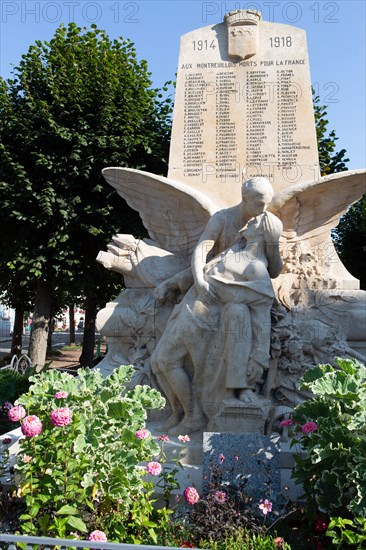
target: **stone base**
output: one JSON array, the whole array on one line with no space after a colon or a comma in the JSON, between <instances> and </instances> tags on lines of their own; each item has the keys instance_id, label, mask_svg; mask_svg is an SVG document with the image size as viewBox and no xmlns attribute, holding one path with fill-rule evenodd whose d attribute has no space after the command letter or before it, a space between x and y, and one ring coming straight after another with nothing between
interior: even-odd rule
<instances>
[{"instance_id":1,"label":"stone base","mask_svg":"<svg viewBox=\"0 0 366 550\"><path fill-rule=\"evenodd\" d=\"M192 434L190 442L185 443L183 449L182 464L184 464L184 469L179 471L177 475L177 479L180 485L180 490L173 491L173 495L182 495L184 489L188 486L195 486L201 495L202 489L203 434ZM280 442L280 463L281 495L293 501L300 501L303 494L303 490L301 486L295 485L291 478L292 470L294 466L293 452L301 451L296 445L291 449L289 443ZM23 437L20 428L1 436L1 440L9 435L13 440L9 447L10 454L9 467L15 466L17 455L19 451L19 439ZM164 449L167 459L167 466L173 467L174 463L170 461L174 458L178 458L182 447L181 442L176 438L171 438L169 442L164 443ZM13 488L13 479L8 470L0 478L0 484L4 491ZM154 428L153 424L149 424L148 427L155 438L158 434ZM158 498L163 493L161 488L156 487L156 494ZM172 502L173 506L177 503Z\"/></svg>"},{"instance_id":2,"label":"stone base","mask_svg":"<svg viewBox=\"0 0 366 550\"><path fill-rule=\"evenodd\" d=\"M207 431L215 432L250 433L264 433L265 429L265 423L268 416L271 405L271 401L266 399L261 399L256 403L243 402L237 399L224 400L218 413L213 417L208 426Z\"/></svg>"}]
</instances>

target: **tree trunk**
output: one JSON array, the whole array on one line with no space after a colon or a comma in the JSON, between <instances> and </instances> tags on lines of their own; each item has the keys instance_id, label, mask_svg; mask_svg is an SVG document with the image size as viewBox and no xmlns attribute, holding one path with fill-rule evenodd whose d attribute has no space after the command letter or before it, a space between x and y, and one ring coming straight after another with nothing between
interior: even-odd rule
<instances>
[{"instance_id":1,"label":"tree trunk","mask_svg":"<svg viewBox=\"0 0 366 550\"><path fill-rule=\"evenodd\" d=\"M49 322L48 332L47 343L47 353L51 351L52 349L52 339L54 328L54 320L52 316Z\"/></svg>"},{"instance_id":2,"label":"tree trunk","mask_svg":"<svg viewBox=\"0 0 366 550\"><path fill-rule=\"evenodd\" d=\"M20 355L22 352L22 342L24 315L24 305L18 304L15 310L15 315L13 331L11 348L10 355Z\"/></svg>"},{"instance_id":3,"label":"tree trunk","mask_svg":"<svg viewBox=\"0 0 366 550\"><path fill-rule=\"evenodd\" d=\"M79 359L81 367L92 367L93 365L94 348L95 340L95 323L97 311L97 300L91 297L87 297L85 307L85 320L83 340L83 344L82 353Z\"/></svg>"},{"instance_id":4,"label":"tree trunk","mask_svg":"<svg viewBox=\"0 0 366 550\"><path fill-rule=\"evenodd\" d=\"M74 304L70 304L72 305L69 305L69 345L74 345L75 343L75 321L74 308Z\"/></svg>"},{"instance_id":5,"label":"tree trunk","mask_svg":"<svg viewBox=\"0 0 366 550\"><path fill-rule=\"evenodd\" d=\"M37 288L35 300L35 304L33 316L32 329L30 343L30 349L29 353L32 364L38 367L37 370L40 370L45 363L46 359L47 343L52 304L53 294L52 290L46 281L39 280L37 284Z\"/></svg>"}]
</instances>

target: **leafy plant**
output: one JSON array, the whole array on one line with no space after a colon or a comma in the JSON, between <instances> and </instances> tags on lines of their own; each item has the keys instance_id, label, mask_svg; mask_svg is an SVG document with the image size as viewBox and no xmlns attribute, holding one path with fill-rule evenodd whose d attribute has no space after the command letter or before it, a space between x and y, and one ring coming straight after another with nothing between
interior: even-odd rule
<instances>
[{"instance_id":1,"label":"leafy plant","mask_svg":"<svg viewBox=\"0 0 366 550\"><path fill-rule=\"evenodd\" d=\"M296 431L301 437L294 442L300 443L305 454L301 456L295 456L296 465L293 476L296 482L303 485L308 504L309 513L318 509L332 516L353 517L366 516L366 367L356 360L343 359L337 358L338 369L328 365L320 365L307 371L303 376L300 387L313 393L315 397L297 406L292 417L297 426Z\"/></svg>"},{"instance_id":2,"label":"leafy plant","mask_svg":"<svg viewBox=\"0 0 366 550\"><path fill-rule=\"evenodd\" d=\"M197 503L192 506L190 521L194 541L200 546L202 540L216 541L221 542L226 538L235 537L240 533L248 532L264 534L266 530L264 523L268 513L272 512L272 503L267 499L255 503L247 494L247 478L240 473L240 466L237 465L239 458L235 454L232 461L221 453L216 459L211 459L210 471L207 478L204 482L204 494Z\"/></svg>"},{"instance_id":3,"label":"leafy plant","mask_svg":"<svg viewBox=\"0 0 366 550\"><path fill-rule=\"evenodd\" d=\"M142 439L137 437L137 432L144 427L147 414L146 409L164 407L164 400L157 391L147 387L137 386L128 392L125 387L134 370L133 366L122 366L105 379L98 370L79 369L77 379L71 375L52 370L29 378L33 384L28 393L18 400L18 406L26 409L27 416L21 419L22 433L27 436L22 440L17 469L21 477L18 494L25 498L27 510L21 517L23 533L63 537L71 537L73 532L84 533L95 530L103 530L110 541L114 540L138 543L142 540L156 541L156 529L161 530L168 521L169 510L153 510L152 484L144 479L147 470L140 464L159 454L159 446L150 436Z\"/></svg>"},{"instance_id":4,"label":"leafy plant","mask_svg":"<svg viewBox=\"0 0 366 550\"><path fill-rule=\"evenodd\" d=\"M66 345L61 348L61 351L80 351L81 347L82 347L81 344L79 344L75 343L75 344Z\"/></svg>"},{"instance_id":5,"label":"leafy plant","mask_svg":"<svg viewBox=\"0 0 366 550\"><path fill-rule=\"evenodd\" d=\"M159 460L162 465L162 469L159 475L159 480L156 484L162 491L163 498L165 502L166 507L169 507L171 497L174 490L180 490L180 485L176 477L180 469L183 470L184 468L181 462L181 458L183 453L184 444L190 440L189 436L183 435L178 436L178 438L181 442L181 448L178 457L172 457L169 464L168 462L164 446L165 442L169 441L169 437L166 435L161 435L157 438L161 443L161 451Z\"/></svg>"},{"instance_id":6,"label":"leafy plant","mask_svg":"<svg viewBox=\"0 0 366 550\"><path fill-rule=\"evenodd\" d=\"M25 368L24 372L19 372L15 370L7 368L0 368L0 417L1 421L0 430L0 434L5 433L15 428L15 424L9 421L7 417L8 407L3 405L10 403L14 403L16 399L26 392L27 392L31 384L30 377L36 373L36 368L29 366ZM49 367L49 363L44 366L43 370L45 370Z\"/></svg>"},{"instance_id":7,"label":"leafy plant","mask_svg":"<svg viewBox=\"0 0 366 550\"><path fill-rule=\"evenodd\" d=\"M332 538L332 543L337 546L337 549L354 547L358 549L365 548L366 542L366 518L358 517L353 520L338 517L336 518L331 518L326 534L328 536Z\"/></svg>"},{"instance_id":8,"label":"leafy plant","mask_svg":"<svg viewBox=\"0 0 366 550\"><path fill-rule=\"evenodd\" d=\"M256 533L251 533L250 531L240 530L233 536L228 536L219 541L209 540L201 540L199 544L199 548L206 548L212 550L274 550L280 548L284 550L291 550L290 545L284 541L282 537L275 537L268 535Z\"/></svg>"}]
</instances>

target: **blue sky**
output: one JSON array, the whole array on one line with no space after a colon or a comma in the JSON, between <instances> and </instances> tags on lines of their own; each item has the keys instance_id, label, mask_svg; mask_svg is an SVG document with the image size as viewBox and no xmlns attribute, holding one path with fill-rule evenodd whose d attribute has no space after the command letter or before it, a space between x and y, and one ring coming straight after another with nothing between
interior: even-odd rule
<instances>
[{"instance_id":1,"label":"blue sky","mask_svg":"<svg viewBox=\"0 0 366 550\"><path fill-rule=\"evenodd\" d=\"M5 78L11 76L12 66L17 65L22 55L36 39L46 40L51 38L57 26L74 21L81 26L90 26L93 22L100 28L105 29L111 38L122 36L133 41L140 59L147 59L154 85L161 86L168 80L174 79L177 68L180 35L200 27L221 22L224 14L230 10L254 8L261 10L264 20L293 25L305 29L307 33L312 82L323 104L328 104L329 129L335 129L338 139L338 149L345 148L350 159L349 168L363 168L366 164L365 153L366 149L365 80L366 49L365 38L366 17L364 0L318 1L314 0L235 1L103 0L40 0L36 1L0 0L1 13L0 28L0 74Z\"/></svg>"}]
</instances>

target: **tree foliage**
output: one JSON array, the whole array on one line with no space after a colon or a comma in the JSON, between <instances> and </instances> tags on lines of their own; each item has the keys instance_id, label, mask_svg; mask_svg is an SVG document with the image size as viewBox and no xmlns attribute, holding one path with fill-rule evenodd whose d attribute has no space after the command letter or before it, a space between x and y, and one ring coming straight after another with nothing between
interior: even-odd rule
<instances>
[{"instance_id":1,"label":"tree foliage","mask_svg":"<svg viewBox=\"0 0 366 550\"><path fill-rule=\"evenodd\" d=\"M366 195L364 195L361 200L354 204L341 219L341 220L333 235L336 247L341 259L347 268L354 276L360 280L360 288L366 290Z\"/></svg>"},{"instance_id":2,"label":"tree foliage","mask_svg":"<svg viewBox=\"0 0 366 550\"><path fill-rule=\"evenodd\" d=\"M313 94L314 115L315 119L319 159L321 174L323 176L330 174L348 170L346 164L350 159L345 158L346 150L335 151L337 138L333 129L328 134L328 126L329 122L326 117L327 115L327 106L320 105L320 97Z\"/></svg>"},{"instance_id":3,"label":"tree foliage","mask_svg":"<svg viewBox=\"0 0 366 550\"><path fill-rule=\"evenodd\" d=\"M35 306L40 305L40 291L47 303L41 309L46 317L54 297L63 290L73 297L83 295L96 303L108 301L115 290L114 284L118 279L95 261L96 256L115 232L139 232L143 229L138 215L129 208L101 176L102 167L117 165L144 169L160 174L166 171L170 130L170 102L162 99L162 92L152 88L146 62L137 60L133 44L128 40L110 40L105 32L93 26L90 30L81 29L72 22L67 28L60 26L50 42L36 42L22 58L12 80L0 80L0 194L2 206L1 232L4 237L0 246L0 260L4 269L0 277L0 286L11 293L7 282L10 276L35 294ZM44 318L36 329L46 330Z\"/></svg>"}]
</instances>

